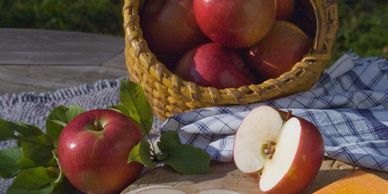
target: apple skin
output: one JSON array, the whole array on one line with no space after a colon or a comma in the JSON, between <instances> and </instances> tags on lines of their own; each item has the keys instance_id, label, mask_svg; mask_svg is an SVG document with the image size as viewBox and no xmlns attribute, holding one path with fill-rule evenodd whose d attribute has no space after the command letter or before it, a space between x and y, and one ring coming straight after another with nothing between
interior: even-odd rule
<instances>
[{"instance_id":1,"label":"apple skin","mask_svg":"<svg viewBox=\"0 0 388 194\"><path fill-rule=\"evenodd\" d=\"M303 119L298 117L301 125L301 130L300 143L297 149L294 161L293 161L289 170L278 184L270 190L265 192L271 194L277 194L296 193L300 192L307 187L314 178L318 172L321 166L323 160L324 154L324 146L323 139L318 129L311 123Z\"/></svg>"},{"instance_id":2,"label":"apple skin","mask_svg":"<svg viewBox=\"0 0 388 194\"><path fill-rule=\"evenodd\" d=\"M195 16L196 19L200 28L206 36L214 42L219 43L229 48L244 48L252 46L264 37L271 28L275 20L276 10L276 0L193 0L193 4Z\"/></svg>"},{"instance_id":3,"label":"apple skin","mask_svg":"<svg viewBox=\"0 0 388 194\"><path fill-rule=\"evenodd\" d=\"M139 177L143 167L140 163L135 162L127 163L130 151L140 140L142 136L139 128L132 119L116 111L110 110L97 109L82 113L69 122L62 132L59 138L58 149L58 156L61 167L66 178L70 181L72 185L83 192L90 193L115 193L119 192ZM99 122L99 127L94 125ZM102 127L98 130L92 130L98 128Z\"/></svg>"},{"instance_id":4,"label":"apple skin","mask_svg":"<svg viewBox=\"0 0 388 194\"><path fill-rule=\"evenodd\" d=\"M155 0L151 1L147 1L145 4L140 17L141 26L143 31L143 35L149 46L151 51L155 53L158 59L168 67L173 70L175 64L185 52L206 41L206 38L200 30L195 19L192 0Z\"/></svg>"},{"instance_id":5,"label":"apple skin","mask_svg":"<svg viewBox=\"0 0 388 194\"><path fill-rule=\"evenodd\" d=\"M276 16L276 20L289 20L291 19L294 12L295 3L294 0L277 0Z\"/></svg>"},{"instance_id":6,"label":"apple skin","mask_svg":"<svg viewBox=\"0 0 388 194\"><path fill-rule=\"evenodd\" d=\"M175 73L179 76L187 81L191 81L201 86L214 87L219 89L228 88L234 88L255 83L254 77L252 76L241 58L234 50L226 48L219 44L215 43L209 43L200 46L192 50L185 54L178 64Z\"/></svg>"},{"instance_id":7,"label":"apple skin","mask_svg":"<svg viewBox=\"0 0 388 194\"><path fill-rule=\"evenodd\" d=\"M289 22L283 21L276 21L273 27L266 37L254 46L246 51L244 55L247 62L252 68L257 70L260 77L265 80L278 77L285 72L290 71L294 65L302 59L304 55L308 52L312 45L311 39L300 29L295 25Z\"/></svg>"}]
</instances>

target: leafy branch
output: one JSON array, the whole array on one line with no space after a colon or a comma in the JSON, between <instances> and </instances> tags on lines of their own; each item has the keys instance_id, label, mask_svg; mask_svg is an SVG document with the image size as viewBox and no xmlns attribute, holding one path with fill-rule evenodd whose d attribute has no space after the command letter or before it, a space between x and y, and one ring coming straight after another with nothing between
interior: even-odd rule
<instances>
[{"instance_id":1,"label":"leafy branch","mask_svg":"<svg viewBox=\"0 0 388 194\"><path fill-rule=\"evenodd\" d=\"M56 148L60 133L67 123L71 121L76 116L85 111L81 107L77 106L64 107L60 106L53 109L50 113L46 122L47 134L36 126L8 121L0 119L0 141L13 140L17 141L17 147L9 148L0 150L0 176L3 178L15 178L13 182L7 191L7 194L20 193L35 193L39 194L58 193L70 193L66 191L75 191L75 188L71 186L63 175L59 165L58 159L56 156Z\"/></svg>"},{"instance_id":2,"label":"leafy branch","mask_svg":"<svg viewBox=\"0 0 388 194\"><path fill-rule=\"evenodd\" d=\"M120 89L120 104L112 106L112 108L134 119L139 125L142 131L144 138L131 150L128 161L131 162L135 161L141 163L145 166L151 168L155 167L158 164L165 164L177 171L184 174L193 174L206 173L209 169L211 157L204 151L191 145L185 145L180 142L177 132L165 132L161 134L160 140L157 144L159 149L156 148L154 144L150 143L152 141L149 132L152 126L153 120L153 115L151 106L148 102L143 90L140 86L132 82L122 81Z\"/></svg>"},{"instance_id":3,"label":"leafy branch","mask_svg":"<svg viewBox=\"0 0 388 194\"><path fill-rule=\"evenodd\" d=\"M63 106L59 106L53 109L49 114L46 121L46 133L36 126L0 119L0 141L16 140L18 147L0 149L0 177L5 178L14 178L13 182L7 191L7 194L28 193L40 194L59 193L74 193L76 190L69 182L63 174L57 156L57 148L60 135L65 126L74 118L86 110L79 106L74 105L67 107ZM178 172L186 174L195 174L208 172L210 161L210 156L202 150L189 145L180 144L178 132L165 132L161 134L160 141L155 145L153 144L149 133L153 123L153 112L141 87L132 82L122 80L120 90L120 103L112 106L111 109L118 111L129 117L139 125L144 138L135 146L132 149L128 157L128 162L138 162L149 168L153 168L160 164L166 164Z\"/></svg>"}]
</instances>

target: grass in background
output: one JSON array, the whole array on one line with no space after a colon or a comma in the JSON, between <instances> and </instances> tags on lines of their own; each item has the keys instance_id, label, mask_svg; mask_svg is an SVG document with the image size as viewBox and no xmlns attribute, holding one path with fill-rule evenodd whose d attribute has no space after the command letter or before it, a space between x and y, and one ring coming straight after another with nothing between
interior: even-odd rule
<instances>
[{"instance_id":1,"label":"grass in background","mask_svg":"<svg viewBox=\"0 0 388 194\"><path fill-rule=\"evenodd\" d=\"M122 35L122 12L121 14L123 0L0 0L0 27L28 28L49 29L89 32L118 35Z\"/></svg>"},{"instance_id":2,"label":"grass in background","mask_svg":"<svg viewBox=\"0 0 388 194\"><path fill-rule=\"evenodd\" d=\"M350 49L351 49L360 56L381 56L388 58L388 0L339 0L338 3L339 7L340 27L339 31L337 33L337 37L333 51L333 58L337 58Z\"/></svg>"},{"instance_id":3,"label":"grass in background","mask_svg":"<svg viewBox=\"0 0 388 194\"><path fill-rule=\"evenodd\" d=\"M121 12L123 0L19 0L0 0L0 27L35 28L51 29L100 33L106 34L123 35L122 24L122 17ZM388 0L338 0L340 20L340 28L337 34L337 39L333 51L333 59L337 58L350 49L361 56L381 56L388 58Z\"/></svg>"}]
</instances>

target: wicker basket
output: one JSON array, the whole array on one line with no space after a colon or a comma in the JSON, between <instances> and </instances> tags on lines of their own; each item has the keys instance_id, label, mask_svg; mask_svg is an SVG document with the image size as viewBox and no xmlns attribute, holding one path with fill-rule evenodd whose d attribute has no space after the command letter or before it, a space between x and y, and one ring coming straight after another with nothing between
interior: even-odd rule
<instances>
[{"instance_id":1,"label":"wicker basket","mask_svg":"<svg viewBox=\"0 0 388 194\"><path fill-rule=\"evenodd\" d=\"M314 20L316 24L314 42L313 46L309 53L288 72L275 79L270 79L260 84L256 84L237 88L218 89L211 87L205 87L199 86L194 83L185 81L168 70L156 57L149 49L140 28L138 11L140 2L139 0L125 0L125 4L123 8L125 36L125 54L127 67L131 80L140 84L143 88L153 108L154 112L159 118L164 119L174 114L196 108L211 106L253 103L291 94L309 89L319 78L331 56L331 51L338 25L337 5L335 0L304 0L308 3L311 4L315 13Z\"/></svg>"}]
</instances>

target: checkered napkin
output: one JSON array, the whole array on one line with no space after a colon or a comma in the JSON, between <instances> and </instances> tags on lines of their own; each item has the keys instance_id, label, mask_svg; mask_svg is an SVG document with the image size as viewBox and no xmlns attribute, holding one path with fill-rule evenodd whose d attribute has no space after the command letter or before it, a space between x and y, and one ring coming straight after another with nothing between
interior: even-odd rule
<instances>
[{"instance_id":1,"label":"checkered napkin","mask_svg":"<svg viewBox=\"0 0 388 194\"><path fill-rule=\"evenodd\" d=\"M274 100L248 105L204 108L178 114L166 120L162 126L162 130L175 130L179 132L181 142L191 144L207 151L211 156L213 160L222 161L232 161L233 145L235 134L242 120L252 108L265 104L287 111L290 110L296 115L313 123L319 128L324 139L325 153L329 157L356 165L383 171L388 171L388 61L381 58L360 58L348 52L330 68L324 72L322 77L310 91L304 92Z\"/></svg>"}]
</instances>

